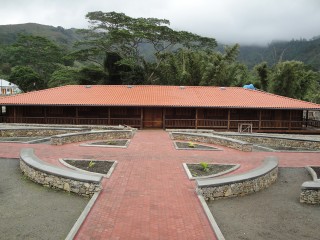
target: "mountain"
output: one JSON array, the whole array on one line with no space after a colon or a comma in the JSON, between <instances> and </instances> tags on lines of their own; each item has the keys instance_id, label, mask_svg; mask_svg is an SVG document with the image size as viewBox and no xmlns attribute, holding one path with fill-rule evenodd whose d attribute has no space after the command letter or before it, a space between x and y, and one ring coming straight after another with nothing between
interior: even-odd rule
<instances>
[{"instance_id":1,"label":"mountain","mask_svg":"<svg viewBox=\"0 0 320 240\"><path fill-rule=\"evenodd\" d=\"M18 39L19 34L34 35L45 37L57 43L58 44L68 48L71 48L74 42L81 39L80 35L76 33L77 29L71 28L73 29L65 29L62 27L56 27L45 25L38 24L34 23L25 23L27 24L4 25L0 25L0 45L3 44L5 45L14 43Z\"/></svg>"},{"instance_id":2,"label":"mountain","mask_svg":"<svg viewBox=\"0 0 320 240\"><path fill-rule=\"evenodd\" d=\"M309 40L304 39L269 43L271 44L265 47L253 46L240 46L240 53L238 57L238 60L246 64L250 68L259 63L265 61L272 65L276 63L281 60L283 61L288 60L294 60L301 61L318 71L320 71L320 37L316 37Z\"/></svg>"},{"instance_id":3,"label":"mountain","mask_svg":"<svg viewBox=\"0 0 320 240\"><path fill-rule=\"evenodd\" d=\"M314 69L320 71L320 35L310 40L301 39L297 40L277 42L273 42L264 47L260 46L240 46L240 52L238 58L239 61L244 63L250 68L263 61L268 62L270 66L281 60L296 60L301 61L309 65ZM67 48L71 48L74 42L81 39L81 35L77 34L77 29L72 28L70 29L65 29L62 27L56 27L32 23L25 23L27 24L5 25L0 25L0 44L11 44L15 42L19 34L27 34L41 36L45 37ZM149 53L153 51L150 46L145 45L142 50L149 59L152 54ZM222 50L224 45L220 43L216 50Z\"/></svg>"}]
</instances>

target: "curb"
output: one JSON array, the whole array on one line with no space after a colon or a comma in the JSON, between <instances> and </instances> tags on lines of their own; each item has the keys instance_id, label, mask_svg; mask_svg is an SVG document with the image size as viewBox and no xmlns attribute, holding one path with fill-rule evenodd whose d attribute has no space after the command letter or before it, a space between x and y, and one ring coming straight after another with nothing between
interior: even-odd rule
<instances>
[{"instance_id":1,"label":"curb","mask_svg":"<svg viewBox=\"0 0 320 240\"><path fill-rule=\"evenodd\" d=\"M225 239L220 229L211 212L207 204L202 195L197 194L199 200L205 213L210 224L217 238L217 240L225 240Z\"/></svg>"},{"instance_id":2,"label":"curb","mask_svg":"<svg viewBox=\"0 0 320 240\"><path fill-rule=\"evenodd\" d=\"M101 191L99 191L94 194L86 206L77 220L73 226L65 239L66 240L70 240L74 239L75 236L88 215L91 209L95 203L99 195L100 195Z\"/></svg>"}]
</instances>

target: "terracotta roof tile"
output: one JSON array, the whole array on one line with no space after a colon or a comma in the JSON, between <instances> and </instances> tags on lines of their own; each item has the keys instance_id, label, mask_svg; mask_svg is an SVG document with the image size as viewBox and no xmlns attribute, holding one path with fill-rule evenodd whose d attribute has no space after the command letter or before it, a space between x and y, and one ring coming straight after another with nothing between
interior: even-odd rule
<instances>
[{"instance_id":1,"label":"terracotta roof tile","mask_svg":"<svg viewBox=\"0 0 320 240\"><path fill-rule=\"evenodd\" d=\"M272 94L266 92L255 90L251 90L238 87L229 87L185 86L187 87L171 86L137 85L138 86L113 85L94 85L90 86L78 85L71 85L26 93L8 97L0 98L0 105L59 105L114 106L170 106L193 107L212 107L235 108L270 108L295 109L320 109L320 105Z\"/></svg>"}]
</instances>

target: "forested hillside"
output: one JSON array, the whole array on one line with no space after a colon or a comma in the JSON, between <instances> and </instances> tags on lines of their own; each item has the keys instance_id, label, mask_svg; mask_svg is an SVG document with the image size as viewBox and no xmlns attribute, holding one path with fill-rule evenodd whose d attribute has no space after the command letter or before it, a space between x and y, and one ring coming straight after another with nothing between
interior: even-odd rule
<instances>
[{"instance_id":1,"label":"forested hillside","mask_svg":"<svg viewBox=\"0 0 320 240\"><path fill-rule=\"evenodd\" d=\"M314 69L320 71L320 37L309 40L294 40L286 42L276 42L270 43L267 47L249 46L240 46L240 51L238 59L245 64L250 68L259 63L265 61L271 66L275 64L280 61L295 60L301 61L310 66Z\"/></svg>"},{"instance_id":2,"label":"forested hillside","mask_svg":"<svg viewBox=\"0 0 320 240\"><path fill-rule=\"evenodd\" d=\"M62 27L56 27L44 25L33 23L25 23L27 24L4 25L0 25L0 45L5 45L12 44L17 41L19 35L23 34L27 35L31 35L44 37L61 45L71 48L74 42L81 39L80 35L76 33L76 29L65 29Z\"/></svg>"}]
</instances>

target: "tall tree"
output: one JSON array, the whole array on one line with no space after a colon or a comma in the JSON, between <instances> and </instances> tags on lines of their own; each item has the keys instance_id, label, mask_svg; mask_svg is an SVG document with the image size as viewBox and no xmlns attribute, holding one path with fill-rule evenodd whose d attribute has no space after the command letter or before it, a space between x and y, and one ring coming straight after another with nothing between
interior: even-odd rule
<instances>
[{"instance_id":1,"label":"tall tree","mask_svg":"<svg viewBox=\"0 0 320 240\"><path fill-rule=\"evenodd\" d=\"M276 94L289 97L300 99L304 99L306 96L310 88L317 79L317 73L309 69L304 63L297 61L287 61L283 62L279 62L274 68L270 79L271 83L271 91Z\"/></svg>"},{"instance_id":2,"label":"tall tree","mask_svg":"<svg viewBox=\"0 0 320 240\"><path fill-rule=\"evenodd\" d=\"M215 39L211 38L202 37L198 35L190 33L184 31L180 32L172 30L169 26L170 22L166 19L148 18L132 18L122 13L110 12L104 13L105 12L89 12L86 16L91 25L90 29L80 31L85 35L85 40L78 42L76 45L82 49L72 54L80 60L85 61L85 60L93 62L103 67L104 60L106 56L111 53L117 54L121 59L115 64L127 66L131 71L130 77L133 73L139 76L144 72L145 60L141 52L142 46L149 45L153 47L155 56L166 51L173 49L173 47L180 48L191 48L212 51L216 45ZM151 71L149 76L142 74L146 79L150 80L155 71ZM154 66L154 69L158 69L159 63ZM124 73L124 76L129 75Z\"/></svg>"},{"instance_id":3,"label":"tall tree","mask_svg":"<svg viewBox=\"0 0 320 240\"><path fill-rule=\"evenodd\" d=\"M12 45L8 48L8 53L10 54L9 63L13 66L27 66L33 69L44 81L44 85L46 85L49 79L51 74L58 68L59 64L63 64L63 53L62 49L52 42L45 38L37 36L27 35L20 35L16 43Z\"/></svg>"},{"instance_id":4,"label":"tall tree","mask_svg":"<svg viewBox=\"0 0 320 240\"><path fill-rule=\"evenodd\" d=\"M267 91L268 89L268 81L269 71L268 67L267 62L262 62L254 67L255 72L258 74L258 77L260 85L261 90Z\"/></svg>"},{"instance_id":5,"label":"tall tree","mask_svg":"<svg viewBox=\"0 0 320 240\"><path fill-rule=\"evenodd\" d=\"M36 73L31 67L25 66L17 66L12 69L12 72L9 78L9 81L18 85L21 90L25 92L29 92L30 91L43 89L45 87L41 78L39 74Z\"/></svg>"}]
</instances>

